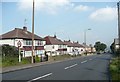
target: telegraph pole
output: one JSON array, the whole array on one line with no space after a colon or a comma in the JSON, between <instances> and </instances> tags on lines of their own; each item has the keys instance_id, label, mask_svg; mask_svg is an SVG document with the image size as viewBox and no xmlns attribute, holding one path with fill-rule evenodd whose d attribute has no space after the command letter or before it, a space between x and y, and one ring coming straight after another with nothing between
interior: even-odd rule
<instances>
[{"instance_id":1,"label":"telegraph pole","mask_svg":"<svg viewBox=\"0 0 120 82\"><path fill-rule=\"evenodd\" d=\"M119 47L119 54L120 52L120 0L117 4L118 10L118 35Z\"/></svg>"},{"instance_id":2,"label":"telegraph pole","mask_svg":"<svg viewBox=\"0 0 120 82\"><path fill-rule=\"evenodd\" d=\"M32 19L32 56L31 63L35 63L34 58L34 0L33 1L33 6Z\"/></svg>"}]
</instances>

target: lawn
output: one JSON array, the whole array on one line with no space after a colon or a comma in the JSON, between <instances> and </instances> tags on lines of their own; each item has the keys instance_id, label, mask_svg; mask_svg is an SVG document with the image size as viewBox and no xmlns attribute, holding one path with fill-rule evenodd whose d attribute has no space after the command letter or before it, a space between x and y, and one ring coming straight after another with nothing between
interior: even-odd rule
<instances>
[{"instance_id":1,"label":"lawn","mask_svg":"<svg viewBox=\"0 0 120 82\"><path fill-rule=\"evenodd\" d=\"M120 57L116 57L114 58L113 58L110 64L110 71L112 80L120 80Z\"/></svg>"}]
</instances>

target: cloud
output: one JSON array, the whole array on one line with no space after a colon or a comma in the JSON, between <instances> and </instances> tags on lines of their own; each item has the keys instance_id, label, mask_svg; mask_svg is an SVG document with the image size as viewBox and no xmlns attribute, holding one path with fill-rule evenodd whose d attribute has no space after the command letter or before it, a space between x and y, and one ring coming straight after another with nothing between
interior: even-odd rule
<instances>
[{"instance_id":1,"label":"cloud","mask_svg":"<svg viewBox=\"0 0 120 82\"><path fill-rule=\"evenodd\" d=\"M111 21L117 18L117 9L116 8L106 7L107 8L102 8L97 10L94 12L89 16L90 18L91 19L97 21Z\"/></svg>"},{"instance_id":2,"label":"cloud","mask_svg":"<svg viewBox=\"0 0 120 82\"><path fill-rule=\"evenodd\" d=\"M82 5L78 5L80 6L77 6L73 9L78 12L85 11L89 10L90 8L88 6Z\"/></svg>"},{"instance_id":3,"label":"cloud","mask_svg":"<svg viewBox=\"0 0 120 82\"><path fill-rule=\"evenodd\" d=\"M38 11L42 11L53 14L57 13L57 11L61 8L68 7L66 6L71 6L74 4L70 3L70 0L35 0L35 9ZM20 10L31 10L32 8L32 1L34 0L20 0L20 2L18 2L18 6Z\"/></svg>"}]
</instances>

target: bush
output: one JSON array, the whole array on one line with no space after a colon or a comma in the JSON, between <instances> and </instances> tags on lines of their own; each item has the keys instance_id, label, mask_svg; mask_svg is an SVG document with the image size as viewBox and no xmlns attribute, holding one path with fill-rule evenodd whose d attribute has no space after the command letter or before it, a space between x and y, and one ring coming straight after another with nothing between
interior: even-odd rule
<instances>
[{"instance_id":1,"label":"bush","mask_svg":"<svg viewBox=\"0 0 120 82\"><path fill-rule=\"evenodd\" d=\"M38 55L36 55L35 60L35 62L40 62L40 57L39 59Z\"/></svg>"},{"instance_id":2,"label":"bush","mask_svg":"<svg viewBox=\"0 0 120 82\"><path fill-rule=\"evenodd\" d=\"M2 54L0 55L5 56L10 56L17 57L19 53L18 50L19 49L13 46L7 45L2 45Z\"/></svg>"},{"instance_id":3,"label":"bush","mask_svg":"<svg viewBox=\"0 0 120 82\"><path fill-rule=\"evenodd\" d=\"M31 63L31 57L25 57L27 58L22 58L21 64L27 64Z\"/></svg>"}]
</instances>

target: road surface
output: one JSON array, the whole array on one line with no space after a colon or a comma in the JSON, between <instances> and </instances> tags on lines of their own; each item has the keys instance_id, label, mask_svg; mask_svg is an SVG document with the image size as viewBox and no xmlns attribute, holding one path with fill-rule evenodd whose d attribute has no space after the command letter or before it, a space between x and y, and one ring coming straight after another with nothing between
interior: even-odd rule
<instances>
[{"instance_id":1,"label":"road surface","mask_svg":"<svg viewBox=\"0 0 120 82\"><path fill-rule=\"evenodd\" d=\"M109 65L109 61L111 57L111 55L109 54L100 54L102 55L97 55L82 57L70 60L60 62L49 64L39 66L27 69L14 71L13 72L3 73L2 75L2 79L5 80L27 80L29 82L40 80L109 80L109 71L108 69Z\"/></svg>"}]
</instances>

